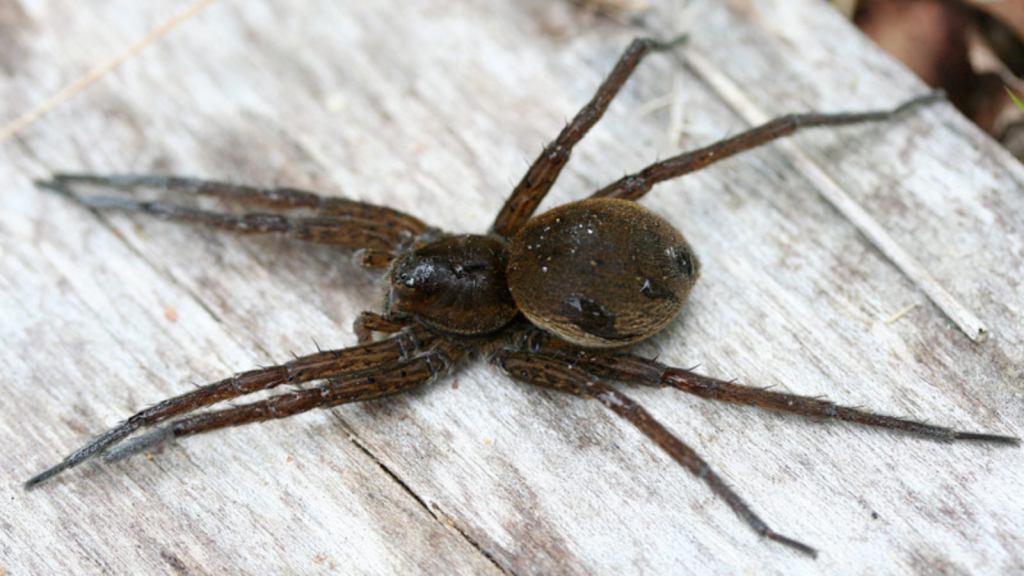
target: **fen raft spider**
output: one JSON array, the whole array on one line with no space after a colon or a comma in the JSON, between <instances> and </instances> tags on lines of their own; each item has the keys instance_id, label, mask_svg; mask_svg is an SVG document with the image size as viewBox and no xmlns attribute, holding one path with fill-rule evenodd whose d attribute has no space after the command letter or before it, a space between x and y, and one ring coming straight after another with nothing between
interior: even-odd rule
<instances>
[{"instance_id":1,"label":"fen raft spider","mask_svg":"<svg viewBox=\"0 0 1024 576\"><path fill-rule=\"evenodd\" d=\"M532 217L569 158L573 147L598 120L645 55L677 46L683 39L666 42L636 38L626 50L592 99L539 155L505 203L487 234L449 234L394 209L287 188L266 189L170 176L58 174L39 184L87 207L135 212L247 234L273 234L355 250L361 266L384 269L388 280L382 313L364 312L354 323L359 345L302 356L284 364L247 371L160 402L107 431L25 484L29 489L97 455L111 461L145 451L169 439L401 393L436 379L472 356L480 357L517 380L584 398L594 399L635 427L703 482L759 535L815 557L814 548L771 530L702 458L629 397L607 385L609 381L672 388L709 399L901 431L942 441L966 440L1019 446L1018 438L957 430L836 405L826 400L767 390L712 378L628 353L630 346L657 333L677 315L698 278L701 266L687 242L666 220L635 203L655 185L805 128L890 120L904 112L943 99L937 92L913 99L893 109L855 113L787 115L709 146L662 160L606 186L587 198ZM172 193L210 196L228 203L274 210L241 214L207 211L176 204L81 194L72 190L85 185L130 190L145 187ZM315 381L320 384L225 409L196 412L224 401L287 384L292 386Z\"/></svg>"}]
</instances>

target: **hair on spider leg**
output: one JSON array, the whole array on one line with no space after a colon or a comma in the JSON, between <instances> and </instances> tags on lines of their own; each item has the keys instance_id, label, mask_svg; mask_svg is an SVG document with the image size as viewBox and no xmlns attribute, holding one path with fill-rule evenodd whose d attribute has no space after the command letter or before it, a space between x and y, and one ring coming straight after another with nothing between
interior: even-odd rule
<instances>
[{"instance_id":1,"label":"hair on spider leg","mask_svg":"<svg viewBox=\"0 0 1024 576\"><path fill-rule=\"evenodd\" d=\"M353 324L357 346L321 351L286 362L242 372L157 403L103 433L25 483L26 490L99 455L116 461L176 438L399 394L426 385L470 358L479 358L516 380L592 401L630 424L725 502L741 521L762 537L813 557L815 549L775 531L692 449L632 399L605 384L609 381L674 389L702 398L794 414L806 418L841 421L946 441L964 440L1018 446L1016 437L958 430L838 405L821 397L808 397L701 375L690 369L674 367L630 353L629 349L663 330L679 313L700 275L701 265L689 243L666 219L635 203L657 185L807 128L844 126L893 120L910 110L942 99L937 92L914 98L889 109L847 113L787 115L706 146L657 161L594 192L590 197L534 215L569 159L573 149L593 127L647 54L678 46L686 37L668 42L637 38L629 45L591 99L542 150L509 195L486 234L450 234L393 208L287 188L263 188L163 175L59 175L36 184L86 207L129 211L248 235L269 234L363 252L362 265L384 272L384 304L379 312L362 312ZM178 204L76 194L74 185L131 189L145 183L170 195L199 194L262 210L239 214L191 209ZM253 396L282 386L287 390L252 402ZM294 216L295 207L313 216Z\"/></svg>"}]
</instances>

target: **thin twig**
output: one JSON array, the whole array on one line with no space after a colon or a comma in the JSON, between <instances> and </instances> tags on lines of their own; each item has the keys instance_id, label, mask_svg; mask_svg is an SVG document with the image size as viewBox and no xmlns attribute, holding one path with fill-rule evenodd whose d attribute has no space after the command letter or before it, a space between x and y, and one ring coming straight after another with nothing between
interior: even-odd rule
<instances>
[{"instance_id":1,"label":"thin twig","mask_svg":"<svg viewBox=\"0 0 1024 576\"><path fill-rule=\"evenodd\" d=\"M95 67L37 106L23 114L11 122L0 131L0 143L17 133L81 91L167 33L218 0L200 0L179 14L173 17L108 61Z\"/></svg>"},{"instance_id":2,"label":"thin twig","mask_svg":"<svg viewBox=\"0 0 1024 576\"><path fill-rule=\"evenodd\" d=\"M892 324L898 321L908 315L913 309L917 307L916 303L907 306L903 309L883 321L883 323L887 325Z\"/></svg>"},{"instance_id":3,"label":"thin twig","mask_svg":"<svg viewBox=\"0 0 1024 576\"><path fill-rule=\"evenodd\" d=\"M662 109L671 106L673 101L674 96L671 92L654 98L644 102L637 106L633 111L634 116L637 120Z\"/></svg>"}]
</instances>

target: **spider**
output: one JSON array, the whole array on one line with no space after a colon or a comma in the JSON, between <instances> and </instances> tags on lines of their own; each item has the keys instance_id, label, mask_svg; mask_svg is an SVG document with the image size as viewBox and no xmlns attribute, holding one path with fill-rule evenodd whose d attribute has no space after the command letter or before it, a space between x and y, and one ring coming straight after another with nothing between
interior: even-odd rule
<instances>
[{"instance_id":1,"label":"spider","mask_svg":"<svg viewBox=\"0 0 1024 576\"><path fill-rule=\"evenodd\" d=\"M683 176L723 159L809 127L837 126L890 120L907 111L943 99L939 92L914 98L893 109L854 113L788 115L705 147L657 162L593 193L591 197L533 216L579 142L596 123L646 54L672 49L686 37L665 42L639 37L630 44L592 98L540 154L504 204L487 234L450 234L395 209L288 188L261 188L171 176L59 174L36 183L88 207L134 212L247 234L273 234L355 250L360 265L383 270L387 280L382 312L363 312L353 324L359 345L300 357L286 363L243 372L153 405L93 439L59 463L25 482L26 490L98 455L111 462L151 449L166 440L401 393L430 382L472 357L480 358L517 380L598 402L634 426L705 484L759 535L813 557L816 549L771 529L701 457L628 396L607 385L611 381L676 389L705 398L906 432L943 441L965 440L1019 446L1016 437L962 431L838 405L826 400L748 386L703 375L631 354L631 346L654 335L676 317L700 275L700 264L684 237L666 220L635 203L657 183ZM81 194L75 188L97 186L130 191L144 186L176 194L201 195L274 212L227 213L202 210L177 204ZM283 385L297 388L262 400L217 410L199 411L216 404Z\"/></svg>"}]
</instances>

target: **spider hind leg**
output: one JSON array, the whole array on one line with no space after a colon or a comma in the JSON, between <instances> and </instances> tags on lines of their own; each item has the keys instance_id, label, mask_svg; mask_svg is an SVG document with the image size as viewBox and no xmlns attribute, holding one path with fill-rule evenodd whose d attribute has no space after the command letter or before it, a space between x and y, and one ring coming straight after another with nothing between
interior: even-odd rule
<instances>
[{"instance_id":1,"label":"spider hind leg","mask_svg":"<svg viewBox=\"0 0 1024 576\"><path fill-rule=\"evenodd\" d=\"M633 355L591 351L575 351L562 347L557 349L549 348L547 353L555 357L571 359L584 365L586 369L605 378L629 383L671 387L703 398L794 414L824 421L832 420L897 431L946 442L959 441L971 441L1016 446L1021 443L1017 437L959 430L918 421L875 413L852 407L839 405L820 397L809 397L741 384L702 375L687 369L673 367Z\"/></svg>"},{"instance_id":2,"label":"spider hind leg","mask_svg":"<svg viewBox=\"0 0 1024 576\"><path fill-rule=\"evenodd\" d=\"M600 382L595 374L587 372L585 365L535 353L504 349L492 354L490 361L515 379L579 397L597 399L607 408L636 427L641 432L653 441L668 455L702 481L718 496L749 526L761 536L786 546L808 556L816 557L817 552L814 548L772 530L728 484L691 448L676 437L635 401Z\"/></svg>"},{"instance_id":3,"label":"spider hind leg","mask_svg":"<svg viewBox=\"0 0 1024 576\"><path fill-rule=\"evenodd\" d=\"M860 112L816 113L792 114L775 119L734 136L711 144L705 147L656 162L636 173L625 176L594 193L592 197L605 197L637 200L650 191L655 184L680 177L737 154L769 143L780 138L791 135L802 129L831 126L844 126L892 120L913 109L944 100L946 95L941 91L934 91L906 101L891 109Z\"/></svg>"}]
</instances>

